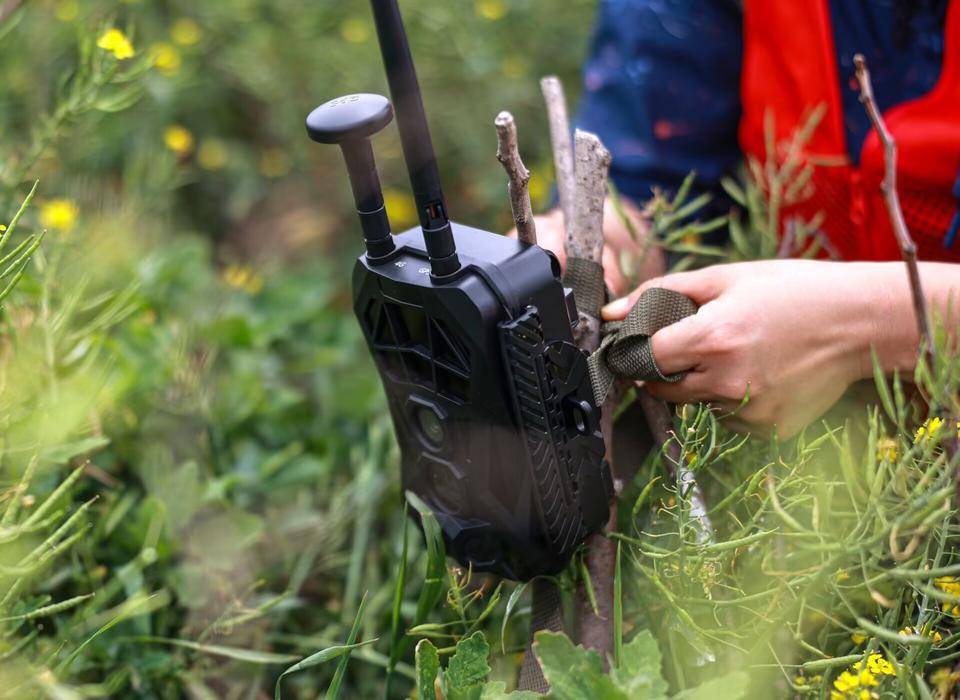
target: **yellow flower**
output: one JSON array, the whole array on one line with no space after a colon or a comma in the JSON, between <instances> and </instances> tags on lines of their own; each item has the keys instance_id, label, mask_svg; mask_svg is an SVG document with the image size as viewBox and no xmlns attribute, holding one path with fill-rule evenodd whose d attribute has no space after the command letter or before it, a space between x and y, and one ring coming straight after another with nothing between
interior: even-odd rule
<instances>
[{"instance_id":1,"label":"yellow flower","mask_svg":"<svg viewBox=\"0 0 960 700\"><path fill-rule=\"evenodd\" d=\"M200 41L202 32L198 24L193 20L189 18L182 18L175 21L172 26L170 32L171 37L175 43L184 46L191 46L196 44Z\"/></svg>"},{"instance_id":2,"label":"yellow flower","mask_svg":"<svg viewBox=\"0 0 960 700\"><path fill-rule=\"evenodd\" d=\"M154 64L162 73L169 76L177 73L182 63L180 52L172 44L165 42L161 42L154 45L152 49Z\"/></svg>"},{"instance_id":3,"label":"yellow flower","mask_svg":"<svg viewBox=\"0 0 960 700\"><path fill-rule=\"evenodd\" d=\"M389 188L383 191L385 208L394 231L402 230L415 225L418 219L416 206L411 196L403 191Z\"/></svg>"},{"instance_id":4,"label":"yellow flower","mask_svg":"<svg viewBox=\"0 0 960 700\"><path fill-rule=\"evenodd\" d=\"M935 585L943 591L952 595L960 596L960 582L954 576L943 576L934 579Z\"/></svg>"},{"instance_id":5,"label":"yellow flower","mask_svg":"<svg viewBox=\"0 0 960 700\"><path fill-rule=\"evenodd\" d=\"M198 151L197 158L198 163L202 169L213 171L221 169L226 163L228 158L228 153L225 145L220 139L210 138L203 141L200 146Z\"/></svg>"},{"instance_id":6,"label":"yellow flower","mask_svg":"<svg viewBox=\"0 0 960 700\"><path fill-rule=\"evenodd\" d=\"M954 576L944 576L934 579L935 585L946 593L955 596L960 596L960 584ZM953 602L942 602L941 607L942 611L956 617L960 617L960 606Z\"/></svg>"},{"instance_id":7,"label":"yellow flower","mask_svg":"<svg viewBox=\"0 0 960 700\"><path fill-rule=\"evenodd\" d=\"M898 444L896 440L888 437L884 437L877 440L876 455L877 461L882 461L895 462L898 455Z\"/></svg>"},{"instance_id":8,"label":"yellow flower","mask_svg":"<svg viewBox=\"0 0 960 700\"><path fill-rule=\"evenodd\" d=\"M850 574L845 570L842 569L837 571L836 576L836 581L841 582L845 581L850 579Z\"/></svg>"},{"instance_id":9,"label":"yellow flower","mask_svg":"<svg viewBox=\"0 0 960 700\"><path fill-rule=\"evenodd\" d=\"M164 142L167 148L177 154L182 156L188 154L192 151L194 144L194 138L190 131L180 125L170 125L164 132Z\"/></svg>"},{"instance_id":10,"label":"yellow flower","mask_svg":"<svg viewBox=\"0 0 960 700\"><path fill-rule=\"evenodd\" d=\"M507 14L508 8L504 0L477 0L475 7L476 13L481 17L488 20L493 21L499 20Z\"/></svg>"},{"instance_id":11,"label":"yellow flower","mask_svg":"<svg viewBox=\"0 0 960 700\"><path fill-rule=\"evenodd\" d=\"M55 11L55 15L57 19L63 22L69 22L75 19L78 15L79 7L77 0L61 0L57 5Z\"/></svg>"},{"instance_id":12,"label":"yellow flower","mask_svg":"<svg viewBox=\"0 0 960 700\"><path fill-rule=\"evenodd\" d=\"M366 42L370 35L369 23L362 18L354 16L348 18L341 24L340 31L341 36L346 42L358 44Z\"/></svg>"},{"instance_id":13,"label":"yellow flower","mask_svg":"<svg viewBox=\"0 0 960 700\"><path fill-rule=\"evenodd\" d=\"M289 157L282 149L276 148L268 148L262 152L259 167L260 172L264 177L273 178L279 178L289 173L291 166L291 162Z\"/></svg>"},{"instance_id":14,"label":"yellow flower","mask_svg":"<svg viewBox=\"0 0 960 700\"><path fill-rule=\"evenodd\" d=\"M846 671L842 672L833 682L834 689L831 693L832 700L837 700L843 698L858 698L862 696L862 691L871 687L876 687L879 683L874 675L869 671L865 670L856 672Z\"/></svg>"},{"instance_id":15,"label":"yellow flower","mask_svg":"<svg viewBox=\"0 0 960 700\"><path fill-rule=\"evenodd\" d=\"M894 666L881 654L876 652L869 655L867 659L867 670L870 674L877 675L897 675ZM853 664L851 668L857 671L861 670L863 662L859 661Z\"/></svg>"},{"instance_id":16,"label":"yellow flower","mask_svg":"<svg viewBox=\"0 0 960 700\"><path fill-rule=\"evenodd\" d=\"M942 427L944 423L942 419L938 417L927 419L916 431L914 438L914 444L918 444L921 440L930 441L935 440L939 431Z\"/></svg>"},{"instance_id":17,"label":"yellow flower","mask_svg":"<svg viewBox=\"0 0 960 700\"><path fill-rule=\"evenodd\" d=\"M131 43L124 33L118 29L112 28L103 33L97 41L97 46L113 54L116 59L123 60L133 57L135 53Z\"/></svg>"},{"instance_id":18,"label":"yellow flower","mask_svg":"<svg viewBox=\"0 0 960 700\"><path fill-rule=\"evenodd\" d=\"M71 200L63 199L53 199L44 204L40 211L40 220L43 227L50 229L55 229L65 232L69 232L74 226L79 213L77 206Z\"/></svg>"},{"instance_id":19,"label":"yellow flower","mask_svg":"<svg viewBox=\"0 0 960 700\"><path fill-rule=\"evenodd\" d=\"M867 635L859 633L852 633L851 638L855 645L859 645L863 643L868 639Z\"/></svg>"},{"instance_id":20,"label":"yellow flower","mask_svg":"<svg viewBox=\"0 0 960 700\"><path fill-rule=\"evenodd\" d=\"M262 289L263 285L262 277L255 273L251 267L247 266L233 265L229 265L222 273L222 280L229 286L246 292L249 294L256 294Z\"/></svg>"}]
</instances>

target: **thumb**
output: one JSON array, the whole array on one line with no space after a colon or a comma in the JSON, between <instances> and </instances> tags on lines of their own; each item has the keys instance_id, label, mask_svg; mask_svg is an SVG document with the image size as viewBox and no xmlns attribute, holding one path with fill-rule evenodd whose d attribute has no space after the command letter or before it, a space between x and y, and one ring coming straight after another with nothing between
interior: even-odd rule
<instances>
[{"instance_id":1,"label":"thumb","mask_svg":"<svg viewBox=\"0 0 960 700\"><path fill-rule=\"evenodd\" d=\"M700 270L670 274L646 281L629 294L606 305L601 312L604 320L618 320L624 318L643 292L651 288L664 288L684 294L700 306L718 297L726 286L727 276L723 266L711 266Z\"/></svg>"}]
</instances>

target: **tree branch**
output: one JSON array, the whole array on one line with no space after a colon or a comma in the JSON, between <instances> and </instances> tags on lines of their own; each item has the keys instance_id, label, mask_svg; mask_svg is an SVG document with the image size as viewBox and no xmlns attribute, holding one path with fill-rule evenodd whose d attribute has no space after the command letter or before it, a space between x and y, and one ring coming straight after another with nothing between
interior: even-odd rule
<instances>
[{"instance_id":1,"label":"tree branch","mask_svg":"<svg viewBox=\"0 0 960 700\"><path fill-rule=\"evenodd\" d=\"M510 112L503 111L494 119L498 137L497 159L503 165L508 177L508 193L519 240L529 244L537 244L537 236L528 187L530 173L523 163L519 153L517 130L514 118Z\"/></svg>"},{"instance_id":2,"label":"tree branch","mask_svg":"<svg viewBox=\"0 0 960 700\"><path fill-rule=\"evenodd\" d=\"M540 83L547 110L552 149L554 157L555 175L560 206L563 214L565 229L569 232L572 222L575 191L574 170L574 161L571 143L571 133L563 84L555 75L542 78Z\"/></svg>"},{"instance_id":3,"label":"tree branch","mask_svg":"<svg viewBox=\"0 0 960 700\"><path fill-rule=\"evenodd\" d=\"M870 75L865 58L861 53L854 56L856 74L860 87L860 101L864 106L883 146L885 173L881 188L884 201L908 274L915 316L921 344L931 361L934 357L935 353L925 295L923 293L917 261L917 248L907 228L898 196L896 180L896 161L897 153L896 142L887 127L874 97Z\"/></svg>"}]
</instances>

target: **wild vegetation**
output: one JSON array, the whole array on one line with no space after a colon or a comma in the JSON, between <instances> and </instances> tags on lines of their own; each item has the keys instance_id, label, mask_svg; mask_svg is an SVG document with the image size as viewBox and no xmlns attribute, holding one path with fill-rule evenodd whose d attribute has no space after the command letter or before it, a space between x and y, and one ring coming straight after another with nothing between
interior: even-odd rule
<instances>
[{"instance_id":1,"label":"wild vegetation","mask_svg":"<svg viewBox=\"0 0 960 700\"><path fill-rule=\"evenodd\" d=\"M301 120L316 103L350 90L385 91L366 4L226 1L213 3L38 0L0 8L0 221L0 504L0 697L340 697L498 698L513 687L530 614L527 586L489 580L450 566L429 510L399 490L396 452L377 378L349 310L348 272L358 241L338 155L310 147ZM956 559L955 464L945 444L958 433L960 360L944 350L914 377L884 378L790 442L735 436L705 407L685 406L675 416L675 439L705 494L715 532L705 539L691 514L687 486L668 477L665 451L648 456L622 495L613 670L563 636L544 634L535 646L557 698L864 697L948 697L959 677L960 562ZM492 120L505 107L516 117L538 208L550 197L549 147L536 81L543 72L558 73L574 87L593 2L414 1L403 4L456 217L494 229L510 225ZM803 171L747 166L745 177L726 186L743 213L730 221L696 222L703 201L678 193L655 196L648 209L678 265L774 256L779 200L803 191ZM397 225L413 224L396 135L384 134L377 142L391 215ZM570 596L584 571L577 560L558 580ZM707 246L702 236L729 224L730 247ZM422 511L425 538L404 514L412 507Z\"/></svg>"}]
</instances>

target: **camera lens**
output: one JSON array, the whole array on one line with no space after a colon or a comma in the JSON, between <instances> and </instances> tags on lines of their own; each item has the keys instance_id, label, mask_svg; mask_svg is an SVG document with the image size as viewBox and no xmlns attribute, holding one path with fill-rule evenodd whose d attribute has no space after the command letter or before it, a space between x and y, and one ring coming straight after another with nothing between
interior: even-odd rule
<instances>
[{"instance_id":1,"label":"camera lens","mask_svg":"<svg viewBox=\"0 0 960 700\"><path fill-rule=\"evenodd\" d=\"M439 447L442 443L444 438L444 429L439 416L432 409L425 407L419 407L416 411L416 420L421 433L427 441L435 447Z\"/></svg>"}]
</instances>

